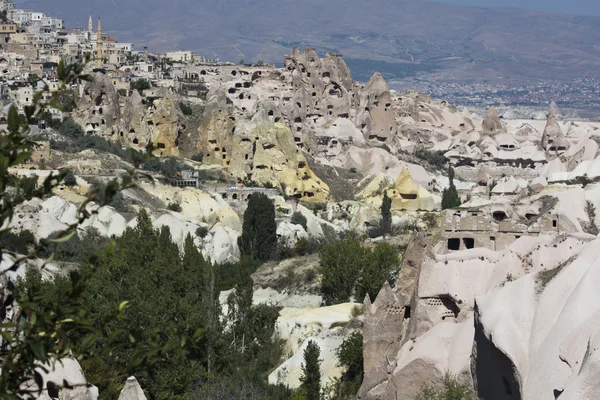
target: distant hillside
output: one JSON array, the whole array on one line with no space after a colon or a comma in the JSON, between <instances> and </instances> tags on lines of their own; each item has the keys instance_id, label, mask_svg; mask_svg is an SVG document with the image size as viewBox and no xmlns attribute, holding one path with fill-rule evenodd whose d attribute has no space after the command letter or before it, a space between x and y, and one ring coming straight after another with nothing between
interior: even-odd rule
<instances>
[{"instance_id":1,"label":"distant hillside","mask_svg":"<svg viewBox=\"0 0 600 400\"><path fill-rule=\"evenodd\" d=\"M387 78L399 78L422 73L445 80L499 80L565 79L600 76L600 17L586 17L543 13L518 9L457 6L417 0L330 0L325 2L318 0L206 0L202 2L195 0L98 0L92 1L70 0L31 0L26 6L56 15L66 20L68 26L87 26L87 16L102 17L103 28L122 41L133 41L139 46L148 45L151 50L192 49L207 56L217 55L223 60L267 61L281 63L283 55L295 45L316 47L319 52L334 51L342 53L349 62L356 79L366 80L374 70L381 70Z\"/></svg>"}]
</instances>

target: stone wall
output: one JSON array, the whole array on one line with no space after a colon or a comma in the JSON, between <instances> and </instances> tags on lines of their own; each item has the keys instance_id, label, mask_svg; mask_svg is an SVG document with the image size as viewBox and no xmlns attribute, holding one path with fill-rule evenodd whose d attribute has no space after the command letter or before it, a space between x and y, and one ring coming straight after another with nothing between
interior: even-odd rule
<instances>
[{"instance_id":1,"label":"stone wall","mask_svg":"<svg viewBox=\"0 0 600 400\"><path fill-rule=\"evenodd\" d=\"M527 214L524 221L516 221L517 215L508 216L504 208L498 207L498 210L445 210L442 215L442 228L446 242L446 250L451 251L463 250L476 247L482 247L497 251L503 250L510 246L513 242L522 236L536 236L541 233L564 232L568 229L561 224L559 216L551 213L540 215Z\"/></svg>"},{"instance_id":2,"label":"stone wall","mask_svg":"<svg viewBox=\"0 0 600 400\"><path fill-rule=\"evenodd\" d=\"M523 179L532 180L540 176L541 168L523 168L508 166L499 166L497 165L493 166L489 165L489 168L485 169L494 180L498 180L505 176L513 176L518 179ZM476 182L478 179L479 167L460 166L454 168L457 179L463 181ZM484 165L488 166L486 163L480 163L479 166Z\"/></svg>"}]
</instances>

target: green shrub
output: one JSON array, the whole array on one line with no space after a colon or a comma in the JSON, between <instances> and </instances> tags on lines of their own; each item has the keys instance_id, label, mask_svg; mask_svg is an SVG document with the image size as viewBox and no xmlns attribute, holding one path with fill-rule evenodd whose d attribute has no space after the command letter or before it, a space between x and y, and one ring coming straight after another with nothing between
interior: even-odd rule
<instances>
[{"instance_id":1,"label":"green shrub","mask_svg":"<svg viewBox=\"0 0 600 400\"><path fill-rule=\"evenodd\" d=\"M381 215L380 226L382 235L384 236L391 233L392 221L392 215L391 211L392 201L388 196L387 191L385 191L381 207Z\"/></svg>"},{"instance_id":2,"label":"green shrub","mask_svg":"<svg viewBox=\"0 0 600 400\"><path fill-rule=\"evenodd\" d=\"M448 159L444 155L444 151L430 151L422 149L417 149L414 154L417 157L425 161L433 167L437 169L442 169L448 164Z\"/></svg>"},{"instance_id":3,"label":"green shrub","mask_svg":"<svg viewBox=\"0 0 600 400\"><path fill-rule=\"evenodd\" d=\"M436 213L428 212L421 217L426 226L426 229L430 231L438 227L438 221L439 217Z\"/></svg>"},{"instance_id":4,"label":"green shrub","mask_svg":"<svg viewBox=\"0 0 600 400\"><path fill-rule=\"evenodd\" d=\"M54 260L78 263L80 264L86 262L106 246L109 240L101 236L96 229L89 228L81 235L75 235L69 240L65 242L55 243L50 243L37 255L42 258L48 258L54 253ZM56 232L49 236L49 238L56 237Z\"/></svg>"},{"instance_id":5,"label":"green shrub","mask_svg":"<svg viewBox=\"0 0 600 400\"><path fill-rule=\"evenodd\" d=\"M73 153L80 152L87 149L94 149L114 154L128 161L133 161L134 157L137 152L131 149L124 149L119 143L107 141L101 137L93 134L86 134L81 126L70 118L66 118L57 129L57 133L68 141L68 143L51 140L51 144L52 148L62 151Z\"/></svg>"},{"instance_id":6,"label":"green shrub","mask_svg":"<svg viewBox=\"0 0 600 400\"><path fill-rule=\"evenodd\" d=\"M100 206L104 206L104 205L113 207L117 212L128 212L129 209L121 192L115 193L115 188L118 184L115 180L105 183L98 179L94 179L87 194L89 196L94 196L93 200Z\"/></svg>"},{"instance_id":7,"label":"green shrub","mask_svg":"<svg viewBox=\"0 0 600 400\"><path fill-rule=\"evenodd\" d=\"M203 153L199 153L195 154L190 158L194 161L198 162L202 162L203 160Z\"/></svg>"},{"instance_id":8,"label":"green shrub","mask_svg":"<svg viewBox=\"0 0 600 400\"><path fill-rule=\"evenodd\" d=\"M342 241L325 245L319 254L323 276L321 284L321 291L326 305L338 304L348 302L353 295L358 300L362 300L366 295L370 295L372 301L379 292L383 284L387 281L391 281L400 261L397 251L389 243L382 243L372 250L365 247L358 241L354 239L349 239Z\"/></svg>"},{"instance_id":9,"label":"green shrub","mask_svg":"<svg viewBox=\"0 0 600 400\"><path fill-rule=\"evenodd\" d=\"M193 115L193 111L192 107L188 104L184 102L180 102L179 105L180 108L184 116L189 116Z\"/></svg>"},{"instance_id":10,"label":"green shrub","mask_svg":"<svg viewBox=\"0 0 600 400\"><path fill-rule=\"evenodd\" d=\"M304 215L299 212L294 212L291 218L291 222L292 224L301 225L304 229L306 232L307 228L307 219Z\"/></svg>"},{"instance_id":11,"label":"green shrub","mask_svg":"<svg viewBox=\"0 0 600 400\"><path fill-rule=\"evenodd\" d=\"M150 171L158 173L166 177L172 178L176 176L178 171L187 170L192 170L193 168L183 163L179 163L175 157L171 157L164 159L154 158L142 164L141 168L147 171Z\"/></svg>"},{"instance_id":12,"label":"green shrub","mask_svg":"<svg viewBox=\"0 0 600 400\"><path fill-rule=\"evenodd\" d=\"M35 236L30 230L24 230L16 234L13 232L9 232L1 236L0 237L0 249L12 252L19 254L27 254L29 246L35 244Z\"/></svg>"},{"instance_id":13,"label":"green shrub","mask_svg":"<svg viewBox=\"0 0 600 400\"><path fill-rule=\"evenodd\" d=\"M469 386L462 384L460 384L455 377L447 371L442 379L441 387L437 387L425 385L415 399L416 400L478 400L477 396Z\"/></svg>"},{"instance_id":14,"label":"green shrub","mask_svg":"<svg viewBox=\"0 0 600 400\"><path fill-rule=\"evenodd\" d=\"M62 136L69 139L76 140L83 138L85 135L83 128L71 118L66 118L63 122L58 129L58 133Z\"/></svg>"},{"instance_id":15,"label":"green shrub","mask_svg":"<svg viewBox=\"0 0 600 400\"><path fill-rule=\"evenodd\" d=\"M196 236L202 239L206 237L208 235L209 231L209 230L207 227L201 226L196 229Z\"/></svg>"},{"instance_id":16,"label":"green shrub","mask_svg":"<svg viewBox=\"0 0 600 400\"><path fill-rule=\"evenodd\" d=\"M341 378L340 387L338 390L342 398L355 398L362 383L364 374L363 361L363 336L361 332L356 331L346 338L344 340L336 352L339 361L339 367L346 369Z\"/></svg>"},{"instance_id":17,"label":"green shrub","mask_svg":"<svg viewBox=\"0 0 600 400\"><path fill-rule=\"evenodd\" d=\"M309 245L310 247L309 241L307 238L301 237L303 238L298 239L296 243L293 251L293 255L299 256L303 256L309 253Z\"/></svg>"},{"instance_id":18,"label":"green shrub","mask_svg":"<svg viewBox=\"0 0 600 400\"><path fill-rule=\"evenodd\" d=\"M182 212L182 208L180 204L176 202L171 202L173 203L169 203L167 207L168 210L181 213Z\"/></svg>"},{"instance_id":19,"label":"green shrub","mask_svg":"<svg viewBox=\"0 0 600 400\"><path fill-rule=\"evenodd\" d=\"M388 243L384 242L376 246L372 251L368 251L366 259L364 262L360 276L355 288L356 295L355 296L357 300L361 301L369 294L371 301L374 301L379 292L386 281L393 285L392 279L400 263L400 259L398 253L394 247Z\"/></svg>"},{"instance_id":20,"label":"green shrub","mask_svg":"<svg viewBox=\"0 0 600 400\"><path fill-rule=\"evenodd\" d=\"M151 88L151 85L149 81L145 79L138 79L136 80L131 82L131 86L130 84L131 89L136 89L141 95L143 91Z\"/></svg>"},{"instance_id":21,"label":"green shrub","mask_svg":"<svg viewBox=\"0 0 600 400\"><path fill-rule=\"evenodd\" d=\"M77 181L75 175L71 169L69 169L63 181L63 183L67 186L71 186L69 187L75 186L77 185Z\"/></svg>"}]
</instances>

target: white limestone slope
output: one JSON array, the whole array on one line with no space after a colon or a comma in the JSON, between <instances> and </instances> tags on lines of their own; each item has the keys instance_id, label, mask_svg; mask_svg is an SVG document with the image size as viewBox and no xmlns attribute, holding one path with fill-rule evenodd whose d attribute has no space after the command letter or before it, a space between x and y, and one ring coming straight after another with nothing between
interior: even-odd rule
<instances>
[{"instance_id":1,"label":"white limestone slope","mask_svg":"<svg viewBox=\"0 0 600 400\"><path fill-rule=\"evenodd\" d=\"M148 210L153 226L158 229L164 226L169 228L173 241L182 248L185 238L189 233L194 239L196 244L204 255L216 263L234 262L239 260L240 254L237 242L240 233L226 223L216 221L210 226L200 220L176 212L165 210ZM55 232L66 229L77 221L78 206L58 196L54 196L44 201L34 199L24 204L20 205L16 211L12 224L16 231L28 230L32 231L37 239L43 239ZM93 228L103 237L120 237L127 228L134 228L137 224L137 218L128 221L111 206L98 207L95 203L89 203L86 210L92 215L78 227L79 234L83 235L88 229ZM204 227L209 231L204 238L197 237L197 231L198 227ZM232 209L215 201L214 207L219 206L224 214L228 214ZM234 220L233 226L237 226Z\"/></svg>"},{"instance_id":2,"label":"white limestone slope","mask_svg":"<svg viewBox=\"0 0 600 400\"><path fill-rule=\"evenodd\" d=\"M323 387L340 377L344 370L338 364L337 350L345 338L352 331L344 328L353 320L353 310L362 308L362 305L354 303L346 303L338 305L313 309L283 309L276 323L274 336L286 342L285 351L294 355L287 359L269 375L268 380L269 384L282 384L292 388L297 388L301 385L300 378L302 374L302 364L304 360L304 351L310 341L314 341L320 348L321 370L321 383Z\"/></svg>"},{"instance_id":3,"label":"white limestone slope","mask_svg":"<svg viewBox=\"0 0 600 400\"><path fill-rule=\"evenodd\" d=\"M595 240L585 246L571 258L550 270L529 274L490 293L477 297L478 316L485 339L501 352L514 366L523 399L553 400L558 392L561 399L595 399L600 391L600 381L592 378L600 369L597 347L600 330L600 291L600 240Z\"/></svg>"}]
</instances>

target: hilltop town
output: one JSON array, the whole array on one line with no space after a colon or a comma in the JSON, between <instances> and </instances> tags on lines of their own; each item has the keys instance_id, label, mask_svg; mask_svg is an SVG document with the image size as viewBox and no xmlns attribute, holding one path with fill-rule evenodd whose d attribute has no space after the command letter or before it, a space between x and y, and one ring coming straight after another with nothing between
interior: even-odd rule
<instances>
[{"instance_id":1,"label":"hilltop town","mask_svg":"<svg viewBox=\"0 0 600 400\"><path fill-rule=\"evenodd\" d=\"M224 274L221 293L211 293L227 335L237 322L226 319L236 314L234 274L249 267L244 241L251 199L265 198L273 213L274 249L251 273L250 304L275 307L269 338L244 339L233 359L255 346L281 345L282 351L265 373L265 383L292 391L303 387L303 354L312 341L321 347L322 390L347 379L348 366L341 365L339 347L360 333L361 371L352 399L414 399L428 384L437 387L447 373L485 399L572 399L593 398L600 388L596 379L599 299L597 295L600 188L600 123L563 113L555 102L548 102L542 114L500 113L492 106L482 114L412 90L394 91L378 71L365 83L356 82L341 53L318 54L314 48L292 47L280 67L264 63L222 62L187 50L156 54L104 33L101 22L90 17L87 28L68 28L60 19L16 7L11 0L0 0L0 99L0 129L6 129L11 107L27 118L31 106L44 105L46 111L32 120L26 133L36 144L35 150L10 171L12 177L34 180L39 188L50 174L68 170L69 181L56 186L45 197L28 199L16 207L10 228L31 240L30 246L76 224L78 240L121 241L147 229L172 244L172 259L159 258L158 268L161 281L183 252L193 251ZM375 269L392 260L391 270L370 274L382 276L375 293L350 290L336 302L323 290L327 250L352 260L354 251L377 255L391 248L394 255L363 263ZM59 397L96 400L99 389L86 383L87 365L65 356L70 361L43 375L44 382L68 380ZM47 282L85 262L64 254L47 265L32 255L28 268L41 270ZM139 382L133 377L117 389L121 400L146 399L143 390L158 390L154 378ZM122 183L136 169L142 172L107 205L99 195L114 183ZM67 86L59 81L60 70L73 62L84 66L81 75ZM26 273L9 270L16 257L2 252L2 267L15 282ZM348 277L363 285L369 275ZM9 287L0 279L0 299ZM235 348L239 335L222 347ZM179 320L194 313L191 306ZM180 380L185 373L169 371Z\"/></svg>"}]
</instances>

